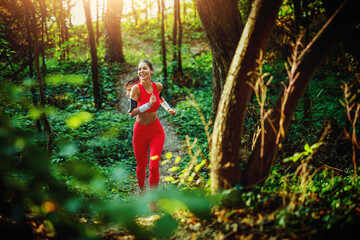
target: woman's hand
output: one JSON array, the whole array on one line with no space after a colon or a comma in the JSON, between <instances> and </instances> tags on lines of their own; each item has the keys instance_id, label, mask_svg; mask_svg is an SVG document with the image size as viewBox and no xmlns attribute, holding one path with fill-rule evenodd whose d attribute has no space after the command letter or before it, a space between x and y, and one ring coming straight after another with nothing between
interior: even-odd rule
<instances>
[{"instance_id":1,"label":"woman's hand","mask_svg":"<svg viewBox=\"0 0 360 240\"><path fill-rule=\"evenodd\" d=\"M171 108L169 110L168 108L168 112L172 115L175 116L176 112L176 110Z\"/></svg>"},{"instance_id":2,"label":"woman's hand","mask_svg":"<svg viewBox=\"0 0 360 240\"><path fill-rule=\"evenodd\" d=\"M156 101L156 97L152 92L152 96L151 94L149 102L148 104L150 108Z\"/></svg>"}]
</instances>

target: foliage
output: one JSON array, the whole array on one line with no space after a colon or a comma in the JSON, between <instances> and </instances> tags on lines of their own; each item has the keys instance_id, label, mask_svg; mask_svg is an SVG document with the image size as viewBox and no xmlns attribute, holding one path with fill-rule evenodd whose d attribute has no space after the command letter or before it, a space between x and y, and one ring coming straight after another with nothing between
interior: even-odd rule
<instances>
[{"instance_id":1,"label":"foliage","mask_svg":"<svg viewBox=\"0 0 360 240\"><path fill-rule=\"evenodd\" d=\"M340 102L349 100L349 108L356 98L343 96L340 87L341 82L352 86L355 94L358 90L358 79L353 80L352 73L347 70L348 66L338 49L318 71L308 89L312 112L311 124L306 126L301 102L297 110L277 162L263 186L248 189L238 186L222 193L220 205L218 196L208 196L209 178L209 136L212 131L211 121L215 117L211 110L212 56L206 48L194 50L196 43L207 44L198 17L192 19L193 10L189 8L188 17L183 24L184 34L182 49L184 75L179 77L173 67L172 56L168 54L169 79L164 79L157 63L161 62L160 43L160 23L155 19L149 19L147 24L141 19L136 27L130 15L124 17L122 25L125 59L131 65L136 65L140 59L149 58L155 65L155 80L168 84L165 97L178 112L175 118L160 111L159 118L166 118L176 130L179 138L186 145L187 155L182 158L167 153L161 164L168 166L172 175L165 179L173 183L173 191L149 192L137 201L135 163L131 143L131 132L134 119L121 114L114 109L118 99L115 83L120 73L125 72L128 66L116 64L105 64L101 58L104 54L104 40L101 36L98 47L100 59L100 76L104 101L103 109L96 111L93 103L86 26L69 27L70 39L59 46L57 35L59 28L55 20L60 11L54 8L53 17L48 19L48 37L46 47L46 108L40 108L34 103L38 102L37 79L31 76L26 61L27 46L24 21L20 19L9 25L1 25L0 42L1 49L0 76L0 135L1 229L7 231L15 238L33 238L35 230L37 238L72 238L92 239L99 238L99 232L118 224L126 228L125 232L141 239L191 238L214 239L256 236L286 238L311 238L321 239L336 238L336 231L344 233L343 238L349 237L359 226L359 178L352 163L346 168L338 168L336 164L338 154L349 163L352 157L358 158L357 147L354 153L347 150L357 146L358 123L349 127L346 113L355 116L352 110L346 112ZM283 56L288 54L290 26L294 25L292 1L283 1L271 47L275 51L269 51L264 57L263 71L274 77L266 91L266 108L272 105L286 78ZM259 124L260 105L254 99L248 110L243 144L245 153L250 152L252 134ZM44 133L35 127L44 112L48 116L54 139L54 153L47 157L44 151L47 139ZM150 228L141 223L141 219L154 215L148 211L148 202L157 201L160 211L157 219ZM316 1L308 5L314 25L324 12L321 1ZM319 141L324 131L324 120L333 120L342 134L334 130ZM169 14L166 26L167 49L171 52L172 19ZM333 141L341 147L346 143L340 141L343 136L348 138L350 147L340 152L336 149L329 149ZM242 16L245 20L249 9L249 1L239 1ZM70 49L70 60L60 59L65 47ZM17 24L23 31L13 31L13 24ZM49 10L53 8L54 1L47 1ZM18 7L8 8L18 13ZM103 237L112 236L106 230ZM342 136L345 127L348 132Z\"/></svg>"}]
</instances>

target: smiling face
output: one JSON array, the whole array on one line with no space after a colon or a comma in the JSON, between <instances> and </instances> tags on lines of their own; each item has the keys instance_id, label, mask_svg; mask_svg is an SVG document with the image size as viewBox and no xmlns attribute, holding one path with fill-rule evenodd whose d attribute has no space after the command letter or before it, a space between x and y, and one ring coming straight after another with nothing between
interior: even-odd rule
<instances>
[{"instance_id":1,"label":"smiling face","mask_svg":"<svg viewBox=\"0 0 360 240\"><path fill-rule=\"evenodd\" d=\"M151 79L151 76L153 72L153 70L151 70L150 66L145 62L140 62L138 66L138 75L141 81L142 80Z\"/></svg>"}]
</instances>

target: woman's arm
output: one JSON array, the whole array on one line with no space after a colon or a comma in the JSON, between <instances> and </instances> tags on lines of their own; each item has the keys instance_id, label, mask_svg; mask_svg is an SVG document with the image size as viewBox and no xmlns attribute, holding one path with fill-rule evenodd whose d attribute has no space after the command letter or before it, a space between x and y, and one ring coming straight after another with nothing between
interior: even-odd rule
<instances>
[{"instance_id":1,"label":"woman's arm","mask_svg":"<svg viewBox=\"0 0 360 240\"><path fill-rule=\"evenodd\" d=\"M175 116L176 112L176 110L171 108L169 104L167 102L162 95L162 91L163 87L161 83L156 83L160 96L160 102L162 107L168 112L174 116Z\"/></svg>"}]
</instances>

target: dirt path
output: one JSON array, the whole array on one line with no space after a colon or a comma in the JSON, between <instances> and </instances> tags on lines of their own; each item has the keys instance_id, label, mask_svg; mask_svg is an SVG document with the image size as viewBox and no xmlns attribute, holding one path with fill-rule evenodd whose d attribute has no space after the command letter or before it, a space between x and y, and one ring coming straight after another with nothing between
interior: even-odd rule
<instances>
[{"instance_id":1,"label":"dirt path","mask_svg":"<svg viewBox=\"0 0 360 240\"><path fill-rule=\"evenodd\" d=\"M162 125L165 133L165 142L160 162L165 159L165 155L167 152L171 152L174 158L178 156L182 157L186 154L182 146L185 144L178 140L177 136L174 129L169 122L165 119L159 119ZM130 69L129 69L119 75L116 85L117 92L119 99L115 106L118 111L123 114L128 114L129 105L128 101L128 97L123 87L125 82L133 78L134 74ZM173 174L168 170L171 168L171 164L161 165L160 163L159 167L160 173L160 177L159 188L166 187L168 183L165 180L165 178ZM148 188L148 173L146 183ZM164 111L160 106L159 111ZM138 189L136 185L135 189ZM137 192L133 193L137 195ZM132 71L133 71L134 67L133 66Z\"/></svg>"}]
</instances>

